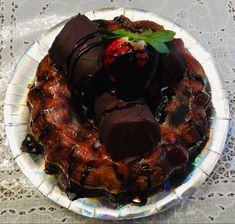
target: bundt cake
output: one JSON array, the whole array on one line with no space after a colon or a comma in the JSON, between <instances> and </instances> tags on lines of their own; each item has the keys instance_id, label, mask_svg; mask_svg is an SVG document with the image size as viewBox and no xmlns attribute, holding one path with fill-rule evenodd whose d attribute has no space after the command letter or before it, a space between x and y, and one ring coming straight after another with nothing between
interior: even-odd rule
<instances>
[{"instance_id":1,"label":"bundt cake","mask_svg":"<svg viewBox=\"0 0 235 224\"><path fill-rule=\"evenodd\" d=\"M84 15L78 14L67 22L55 39L48 53L39 64L34 82L29 91L27 100L30 111L29 125L31 133L28 134L23 143L23 150L32 153L40 153L44 155L45 163L45 173L57 175L61 189L68 193L69 198L104 196L123 204L134 196L144 198L153 192L176 171L186 167L190 158L203 147L208 137L209 127L208 123L211 105L211 98L205 90L204 82L205 76L202 66L185 48L182 40L174 38L175 33L152 21L133 21L122 15L111 20L90 20Z\"/></svg>"}]
</instances>

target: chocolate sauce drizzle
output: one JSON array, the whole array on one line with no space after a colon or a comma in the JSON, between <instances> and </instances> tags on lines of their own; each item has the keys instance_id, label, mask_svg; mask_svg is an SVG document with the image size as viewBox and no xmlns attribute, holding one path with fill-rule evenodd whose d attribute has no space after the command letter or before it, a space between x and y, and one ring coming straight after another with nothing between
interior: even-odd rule
<instances>
[{"instance_id":1,"label":"chocolate sauce drizzle","mask_svg":"<svg viewBox=\"0 0 235 224\"><path fill-rule=\"evenodd\" d=\"M86 180L89 175L92 168L92 164L88 164L85 169L81 176L80 185L83 186L85 184Z\"/></svg>"},{"instance_id":2,"label":"chocolate sauce drizzle","mask_svg":"<svg viewBox=\"0 0 235 224\"><path fill-rule=\"evenodd\" d=\"M167 96L163 96L155 112L155 118L158 122L160 120L161 114L165 106L168 101L168 97Z\"/></svg>"},{"instance_id":3,"label":"chocolate sauce drizzle","mask_svg":"<svg viewBox=\"0 0 235 224\"><path fill-rule=\"evenodd\" d=\"M147 188L150 189L151 187L151 175L152 173L150 167L148 163L143 163L139 165L141 166L140 167L143 174L144 175L147 177Z\"/></svg>"},{"instance_id":4,"label":"chocolate sauce drizzle","mask_svg":"<svg viewBox=\"0 0 235 224\"><path fill-rule=\"evenodd\" d=\"M190 156L191 156L195 153L196 153L198 149L203 147L203 146L206 142L206 140L205 129L204 129L198 125L191 121L189 121L190 125L195 128L198 132L200 136L200 138L195 145L189 148L187 148L188 151Z\"/></svg>"},{"instance_id":5,"label":"chocolate sauce drizzle","mask_svg":"<svg viewBox=\"0 0 235 224\"><path fill-rule=\"evenodd\" d=\"M43 146L37 142L31 134L27 134L25 138L22 143L22 151L25 152L34 154L38 155L39 154L43 154L44 150Z\"/></svg>"},{"instance_id":6,"label":"chocolate sauce drizzle","mask_svg":"<svg viewBox=\"0 0 235 224\"><path fill-rule=\"evenodd\" d=\"M90 44L85 47L86 48L81 49L80 53L78 55L73 63L71 67L69 65L72 57L77 50L81 47L86 44L87 41L97 36L98 34L98 32L94 32L85 36L76 43L71 52L66 62L68 69L68 73L70 73L72 78L74 71L75 67L78 61L81 57L83 55L87 52L93 48L103 44L104 42L105 41L100 41L93 43Z\"/></svg>"},{"instance_id":7,"label":"chocolate sauce drizzle","mask_svg":"<svg viewBox=\"0 0 235 224\"><path fill-rule=\"evenodd\" d=\"M70 61L73 55L76 51L76 50L86 43L88 40L94 38L97 34L97 32L92 32L94 33L91 33L85 36L78 41L73 48L67 60L67 63Z\"/></svg>"},{"instance_id":8,"label":"chocolate sauce drizzle","mask_svg":"<svg viewBox=\"0 0 235 224\"><path fill-rule=\"evenodd\" d=\"M71 67L71 74L75 73L74 72L75 67L78 61L82 56L84 54L93 48L103 44L105 42L103 41L98 41L100 42L93 43L89 45L88 45L83 49L81 51L75 59L75 61Z\"/></svg>"},{"instance_id":9,"label":"chocolate sauce drizzle","mask_svg":"<svg viewBox=\"0 0 235 224\"><path fill-rule=\"evenodd\" d=\"M71 179L70 177L72 173L73 169L73 163L71 161L73 157L74 153L77 148L75 144L74 146L72 146L69 156L68 167L68 182L69 186L68 187L68 191L72 190L71 189Z\"/></svg>"}]
</instances>

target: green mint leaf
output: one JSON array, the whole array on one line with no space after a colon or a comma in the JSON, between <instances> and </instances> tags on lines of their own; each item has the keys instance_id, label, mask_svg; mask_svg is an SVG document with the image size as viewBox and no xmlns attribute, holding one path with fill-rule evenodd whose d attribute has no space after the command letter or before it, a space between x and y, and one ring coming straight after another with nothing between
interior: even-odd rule
<instances>
[{"instance_id":1,"label":"green mint leaf","mask_svg":"<svg viewBox=\"0 0 235 224\"><path fill-rule=\"evenodd\" d=\"M135 33L133 33L124 29L119 29L117 30L113 30L112 33L120 37L129 37L131 39L136 39L137 38Z\"/></svg>"},{"instance_id":2,"label":"green mint leaf","mask_svg":"<svg viewBox=\"0 0 235 224\"><path fill-rule=\"evenodd\" d=\"M175 32L168 30L161 30L156 32L155 32L148 36L148 38L153 39L153 38L156 39L154 38L158 39L158 41L164 42L168 42L172 40L174 38L175 34Z\"/></svg>"},{"instance_id":3,"label":"green mint leaf","mask_svg":"<svg viewBox=\"0 0 235 224\"><path fill-rule=\"evenodd\" d=\"M146 37L152 34L153 33L151 29L146 29L140 34Z\"/></svg>"},{"instance_id":4,"label":"green mint leaf","mask_svg":"<svg viewBox=\"0 0 235 224\"><path fill-rule=\"evenodd\" d=\"M159 41L156 39L148 39L148 44L149 44L153 47L160 53L169 53L169 50L167 46L164 42Z\"/></svg>"},{"instance_id":5,"label":"green mint leaf","mask_svg":"<svg viewBox=\"0 0 235 224\"><path fill-rule=\"evenodd\" d=\"M114 39L120 37L118 35L114 34L114 33L107 30L102 29L98 31L103 37L103 38L108 39Z\"/></svg>"}]
</instances>

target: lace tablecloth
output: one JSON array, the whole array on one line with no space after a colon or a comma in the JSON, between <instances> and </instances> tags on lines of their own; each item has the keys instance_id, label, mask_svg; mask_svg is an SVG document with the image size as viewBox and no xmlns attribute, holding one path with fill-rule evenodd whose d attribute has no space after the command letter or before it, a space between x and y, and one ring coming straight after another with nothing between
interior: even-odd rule
<instances>
[{"instance_id":1,"label":"lace tablecloth","mask_svg":"<svg viewBox=\"0 0 235 224\"><path fill-rule=\"evenodd\" d=\"M198 39L211 54L215 57L220 71L223 76L230 103L231 121L231 127L224 152L212 174L193 196L185 203L158 215L138 220L124 222L147 223L235 223L235 120L235 0L228 1L222 0L104 0L66 0L0 0L0 96L1 106L0 121L0 223L11 223L15 222L22 223L103 223L103 221L86 218L75 214L53 203L38 192L23 175L14 161L7 142L4 130L3 117L3 104L8 80L11 72L22 54L42 32L63 20L79 12L84 12L94 9L110 7L133 7L152 11L180 25Z\"/></svg>"}]
</instances>

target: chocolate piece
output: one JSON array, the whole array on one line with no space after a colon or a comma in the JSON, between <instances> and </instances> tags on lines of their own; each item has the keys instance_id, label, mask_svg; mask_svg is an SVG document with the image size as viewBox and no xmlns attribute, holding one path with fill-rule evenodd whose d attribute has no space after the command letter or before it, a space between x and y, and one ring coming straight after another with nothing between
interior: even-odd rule
<instances>
[{"instance_id":1,"label":"chocolate piece","mask_svg":"<svg viewBox=\"0 0 235 224\"><path fill-rule=\"evenodd\" d=\"M97 98L95 109L98 120L101 141L105 146L107 150L110 154L114 160L118 160L122 158L135 156L143 154L154 147L158 142L160 138L160 131L158 122L155 120L153 115L143 99L139 99L133 102L125 102L118 99L106 93L100 97L102 99Z\"/></svg>"},{"instance_id":2,"label":"chocolate piece","mask_svg":"<svg viewBox=\"0 0 235 224\"><path fill-rule=\"evenodd\" d=\"M64 70L68 76L72 80L74 84L78 84L81 79L86 76L95 74L98 69L99 57L103 53L102 40L101 36L97 33L97 29L96 25L85 16L79 14L70 20L65 24L65 25L54 41L49 51L49 55L52 60L56 65L59 68Z\"/></svg>"}]
</instances>

